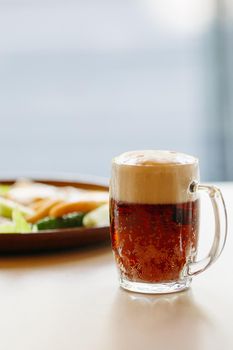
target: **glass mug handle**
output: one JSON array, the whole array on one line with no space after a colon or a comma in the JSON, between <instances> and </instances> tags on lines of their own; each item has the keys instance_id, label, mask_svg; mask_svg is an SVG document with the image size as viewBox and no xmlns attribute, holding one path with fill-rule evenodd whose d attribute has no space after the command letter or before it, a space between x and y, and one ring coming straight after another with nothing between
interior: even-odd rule
<instances>
[{"instance_id":1,"label":"glass mug handle","mask_svg":"<svg viewBox=\"0 0 233 350\"><path fill-rule=\"evenodd\" d=\"M204 271L214 263L221 254L225 245L227 234L227 230L228 224L226 208L224 200L221 191L215 186L203 185L196 182L192 182L190 186L190 192L194 193L195 192L203 192L207 193L211 201L214 214L215 222L215 233L212 245L207 257L195 262L189 263L187 269L187 275L192 276L196 275ZM220 213L220 209L223 209L224 217L224 225L221 229Z\"/></svg>"}]
</instances>

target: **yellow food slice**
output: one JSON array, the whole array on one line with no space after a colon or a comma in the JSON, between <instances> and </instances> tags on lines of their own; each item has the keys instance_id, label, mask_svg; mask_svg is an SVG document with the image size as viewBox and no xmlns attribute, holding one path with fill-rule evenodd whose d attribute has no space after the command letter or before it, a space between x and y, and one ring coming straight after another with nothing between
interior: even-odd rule
<instances>
[{"instance_id":1,"label":"yellow food slice","mask_svg":"<svg viewBox=\"0 0 233 350\"><path fill-rule=\"evenodd\" d=\"M53 200L49 199L44 201L43 202L40 207L36 210L35 214L28 217L27 216L27 221L33 224L47 216L49 216L50 211L52 208L62 202L58 201L59 200Z\"/></svg>"},{"instance_id":2,"label":"yellow food slice","mask_svg":"<svg viewBox=\"0 0 233 350\"><path fill-rule=\"evenodd\" d=\"M1 197L0 198L0 216L7 217L5 218L10 218L12 217L12 213L14 209L18 209L22 215L27 216L25 215L30 215L30 216L34 214L34 210L30 209L32 208L27 207L15 202L5 198Z\"/></svg>"},{"instance_id":3,"label":"yellow food slice","mask_svg":"<svg viewBox=\"0 0 233 350\"><path fill-rule=\"evenodd\" d=\"M105 204L98 207L98 208L91 211L85 215L83 221L83 225L86 227L100 227L109 226L109 204Z\"/></svg>"},{"instance_id":4,"label":"yellow food slice","mask_svg":"<svg viewBox=\"0 0 233 350\"><path fill-rule=\"evenodd\" d=\"M48 201L48 197L47 199L38 199L36 200L31 204L28 206L34 210L38 210L44 203Z\"/></svg>"},{"instance_id":5,"label":"yellow food slice","mask_svg":"<svg viewBox=\"0 0 233 350\"><path fill-rule=\"evenodd\" d=\"M58 204L51 209L49 213L49 216L54 217L60 217L69 213L76 212L81 212L85 213L95 209L106 202L94 201L81 201L77 202L70 202L62 203Z\"/></svg>"}]
</instances>

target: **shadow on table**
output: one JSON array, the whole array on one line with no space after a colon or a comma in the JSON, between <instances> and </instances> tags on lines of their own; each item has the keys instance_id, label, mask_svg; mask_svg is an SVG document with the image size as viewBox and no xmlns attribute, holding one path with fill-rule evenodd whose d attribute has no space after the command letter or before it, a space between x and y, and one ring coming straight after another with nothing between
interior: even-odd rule
<instances>
[{"instance_id":1,"label":"shadow on table","mask_svg":"<svg viewBox=\"0 0 233 350\"><path fill-rule=\"evenodd\" d=\"M196 304L191 290L179 293L154 296L150 295L142 295L134 293L128 293L120 289L114 302L114 306L111 312L109 330L109 342L111 342L111 350L120 349L154 349L158 350L162 349L167 350L194 350L203 349L207 346L213 346L217 336L218 330L215 324L201 307Z\"/></svg>"},{"instance_id":2,"label":"shadow on table","mask_svg":"<svg viewBox=\"0 0 233 350\"><path fill-rule=\"evenodd\" d=\"M98 264L99 259L102 265L104 262L112 260L111 248L108 243L95 246L85 247L78 249L73 250L55 251L48 252L42 253L30 254L10 255L0 256L0 270L9 269L21 269L46 268L58 265L65 265L77 263L81 264L85 264L87 260L93 263Z\"/></svg>"}]
</instances>

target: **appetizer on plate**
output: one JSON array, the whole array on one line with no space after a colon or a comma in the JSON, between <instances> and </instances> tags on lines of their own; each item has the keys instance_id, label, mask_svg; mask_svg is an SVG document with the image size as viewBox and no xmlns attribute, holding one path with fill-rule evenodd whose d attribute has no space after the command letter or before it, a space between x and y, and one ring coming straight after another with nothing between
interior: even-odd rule
<instances>
[{"instance_id":1,"label":"appetizer on plate","mask_svg":"<svg viewBox=\"0 0 233 350\"><path fill-rule=\"evenodd\" d=\"M108 202L109 198L108 191L90 190L82 189L71 186L65 186L61 187L49 185L28 180L18 180L12 185L0 185L0 233L27 233L48 230L78 227L96 227L109 226L109 217Z\"/></svg>"}]
</instances>

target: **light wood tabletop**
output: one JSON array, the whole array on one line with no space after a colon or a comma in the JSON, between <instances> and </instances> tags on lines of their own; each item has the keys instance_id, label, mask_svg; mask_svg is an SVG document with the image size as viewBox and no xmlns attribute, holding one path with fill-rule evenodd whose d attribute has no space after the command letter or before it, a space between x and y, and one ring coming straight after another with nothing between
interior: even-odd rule
<instances>
[{"instance_id":1,"label":"light wood tabletop","mask_svg":"<svg viewBox=\"0 0 233 350\"><path fill-rule=\"evenodd\" d=\"M233 259L233 240L232 236L233 212L233 183L219 184L225 197L229 218L229 233L225 249L219 260L208 270L194 279L190 289L181 293L166 295L144 295L123 291L118 287L117 274L110 246L91 247L80 250L38 255L0 257L0 348L4 350L69 350L74 349L85 350L164 349L183 350L233 349L233 279L232 275ZM207 212L203 216L200 243L203 247L203 254L210 242L213 226L209 222L212 218L205 200L201 210Z\"/></svg>"}]
</instances>

